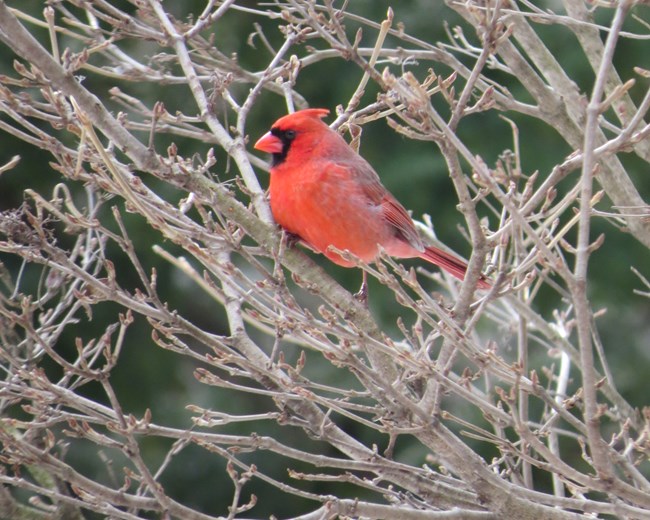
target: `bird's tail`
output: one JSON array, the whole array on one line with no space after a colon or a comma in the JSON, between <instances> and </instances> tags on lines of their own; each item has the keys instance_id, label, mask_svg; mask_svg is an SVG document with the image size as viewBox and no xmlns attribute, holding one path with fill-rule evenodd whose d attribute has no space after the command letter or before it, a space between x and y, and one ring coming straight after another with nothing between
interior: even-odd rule
<instances>
[{"instance_id":1,"label":"bird's tail","mask_svg":"<svg viewBox=\"0 0 650 520\"><path fill-rule=\"evenodd\" d=\"M456 257L440 249L433 247L426 247L424 251L420 253L420 257L438 266L451 274L460 280L464 280L467 268L467 264ZM487 278L482 274L477 285L479 289L490 289L492 286Z\"/></svg>"}]
</instances>

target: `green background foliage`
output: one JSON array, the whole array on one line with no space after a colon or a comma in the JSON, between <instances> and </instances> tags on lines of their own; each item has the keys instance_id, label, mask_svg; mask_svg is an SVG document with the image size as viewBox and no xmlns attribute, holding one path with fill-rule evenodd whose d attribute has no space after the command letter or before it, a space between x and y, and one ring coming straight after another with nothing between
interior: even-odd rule
<instances>
[{"instance_id":1,"label":"green background foliage","mask_svg":"<svg viewBox=\"0 0 650 520\"><path fill-rule=\"evenodd\" d=\"M635 266L648 277L647 250L629 234L612 232L612 222L597 219L593 233L605 233L607 246L593 256L590 266L590 295L594 308L607 310L598 320L600 333L621 392L634 406L647 404L646 370L650 369L650 307L647 299L632 292L640 284L629 268ZM194 363L155 346L144 318L130 328L120 362L111 377L125 410L139 417L149 408L157 422L187 428L193 413L185 408L187 404L240 414L262 413L272 407L267 398L227 391L197 382ZM438 238L467 258L470 252L454 190L443 160L434 143L409 140L391 130L382 119L364 126L360 152L377 170L386 186L419 220L424 213L432 216ZM457 132L463 142L492 168L514 151L518 152L525 176L538 172L541 180L570 150L553 128L521 115L511 116L519 131L520 149L514 150L512 128L495 110L465 118ZM221 310L178 271L155 255L151 246L163 242L140 216L123 214L145 270L157 269L161 297L197 325L221 335L227 332L227 324ZM170 495L209 514L220 514L232 496L232 483L214 478L223 475L223 461L194 446L188 447L182 464L173 463L161 482ZM449 35L460 23L468 40L478 42L471 29L441 1L405 0L398 2L358 0L350 3L349 11L379 22L390 5L394 9L396 23L403 23L410 34L427 42L449 42ZM49 155L3 133L0 160L3 164L16 154L21 156L20 166L0 177L0 210L19 207L26 186L48 195L61 178L48 167ZM256 36L249 38L255 21L274 47L284 41L275 24L243 12L229 11L215 34L204 34L226 55L235 55L246 70L263 70L271 56ZM331 109L347 104L362 73L353 63L333 58L305 68L295 87L311 106ZM559 26L537 27L546 44L588 96L594 76L569 28ZM169 112L193 113L197 110L185 86L153 88L149 83L134 82L119 88L150 106L161 100ZM61 343L61 356L73 356L75 338L94 338L116 314L116 304L99 304ZM256 517L293 515L304 507L298 499L275 501L276 489L255 479L246 490L257 495ZM127 463L114 453L101 454L89 443L73 443L67 456L79 461L87 475L104 477L107 460L117 470ZM249 117L249 143L265 132L276 118L287 112L281 97L266 91ZM384 323L384 330L396 330L401 311L388 290L371 281L371 311ZM615 62L624 79L634 77L632 66L649 66L646 40L625 40L620 46ZM184 156L204 157L212 144L158 135L153 146L162 153L173 141ZM281 428L272 421L260 421L258 435L295 435L301 444L316 452L323 448L297 428ZM417 465L425 463L427 454L421 446L401 437L395 449L395 459ZM82 83L101 98L114 113L121 108L109 95L111 80L88 73ZM113 246L108 252L123 286L137 287L139 281L127 266L124 253ZM360 271L336 267L320 256L316 259L353 292L360 282ZM143 440L144 457L155 467L164 457L171 442L154 438ZM650 197L650 178L633 157L622 157L643 197ZM222 150L214 149L218 160L211 173L220 180L235 179L237 172ZM126 50L139 45L154 66L177 67L156 59L160 49L150 42L125 40L120 43ZM312 360L307 369L320 372L317 379L354 378L328 364ZM179 20L199 12L205 2L177 2L168 6ZM249 461L278 476L286 472L272 454L261 458L256 452ZM26 266L20 285L25 288L44 283L40 266ZM517 79L489 68L485 73L517 93L524 92ZM143 179L169 201L185 195L151 178ZM548 299L538 299L539 311L547 317L561 305L557 295L549 293ZM423 79L431 63L414 61L402 67ZM326 487L344 497L344 484L304 483L304 489ZM87 385L82 393L92 399L105 399L98 385ZM351 422L354 435L368 443L374 434ZM12 273L22 268L15 257L0 257ZM361 102L372 102L380 91L371 83ZM642 80L630 93L637 102L648 86ZM12 64L0 56L0 73L12 75ZM214 430L237 434L242 424L229 424ZM295 362L298 352L289 346L282 350L289 362ZM361 46L373 46L376 35L365 31ZM319 300L303 292L301 298L317 309ZM444 77L452 71L436 64L435 72ZM357 28L351 20L345 25L351 39ZM42 3L33 1L35 18L41 16ZM495 216L484 213L491 229L497 227ZM511 331L499 331L506 349ZM267 172L257 170L263 186L268 184ZM42 29L32 30L42 42L48 37ZM380 450L386 448L386 438L374 438ZM79 45L62 37L61 48ZM416 268L422 262L409 260L403 264ZM296 49L299 57L308 56L306 48ZM162 244L172 252L182 253L169 243ZM432 292L438 286L421 278ZM494 453L488 446L484 454L488 460ZM449 110L438 100L441 114ZM149 136L142 131L140 138L145 143ZM241 84L242 95L251 87ZM60 368L48 365L47 369L54 372ZM70 184L72 191L83 187ZM258 341L270 341L260 335Z\"/></svg>"}]
</instances>

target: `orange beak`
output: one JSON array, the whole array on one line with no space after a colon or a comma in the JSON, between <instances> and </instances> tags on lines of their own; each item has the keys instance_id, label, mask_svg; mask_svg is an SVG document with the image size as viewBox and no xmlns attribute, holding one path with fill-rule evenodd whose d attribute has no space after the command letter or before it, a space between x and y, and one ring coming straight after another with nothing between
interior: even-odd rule
<instances>
[{"instance_id":1,"label":"orange beak","mask_svg":"<svg viewBox=\"0 0 650 520\"><path fill-rule=\"evenodd\" d=\"M281 140L270 132L266 132L254 145L254 148L258 150L270 153L281 153L283 149L283 144Z\"/></svg>"}]
</instances>

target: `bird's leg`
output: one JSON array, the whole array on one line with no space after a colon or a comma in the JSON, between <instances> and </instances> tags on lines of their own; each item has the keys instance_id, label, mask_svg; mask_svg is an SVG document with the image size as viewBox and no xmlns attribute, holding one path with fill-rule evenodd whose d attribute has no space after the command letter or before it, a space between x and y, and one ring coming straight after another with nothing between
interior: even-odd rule
<instances>
[{"instance_id":1,"label":"bird's leg","mask_svg":"<svg viewBox=\"0 0 650 520\"><path fill-rule=\"evenodd\" d=\"M358 292L354 294L355 299L356 299L366 307L368 306L368 291L367 278L367 274L364 269L362 272L362 283L360 288Z\"/></svg>"}]
</instances>

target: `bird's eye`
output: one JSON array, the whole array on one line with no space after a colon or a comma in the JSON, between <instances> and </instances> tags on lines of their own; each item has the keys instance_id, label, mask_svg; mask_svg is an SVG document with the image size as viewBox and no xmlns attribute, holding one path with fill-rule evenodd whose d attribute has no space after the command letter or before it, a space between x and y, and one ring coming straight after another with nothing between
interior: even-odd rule
<instances>
[{"instance_id":1,"label":"bird's eye","mask_svg":"<svg viewBox=\"0 0 650 520\"><path fill-rule=\"evenodd\" d=\"M296 132L293 130L287 130L285 133L285 138L290 141L294 139L296 136Z\"/></svg>"}]
</instances>

